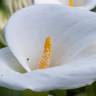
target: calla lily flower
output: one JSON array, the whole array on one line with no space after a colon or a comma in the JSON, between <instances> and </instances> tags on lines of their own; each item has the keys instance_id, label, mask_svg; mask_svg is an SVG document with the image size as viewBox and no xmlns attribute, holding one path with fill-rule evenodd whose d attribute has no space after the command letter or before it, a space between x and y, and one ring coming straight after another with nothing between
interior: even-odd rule
<instances>
[{"instance_id":1,"label":"calla lily flower","mask_svg":"<svg viewBox=\"0 0 96 96\"><path fill-rule=\"evenodd\" d=\"M34 91L46 91L56 89L72 89L77 88L91 84L96 80L96 26L96 14L92 12L74 8L70 9L71 8L58 5L35 5L27 8L25 8L17 12L12 16L8 22L8 23L5 28L5 36L8 47L1 49L0 50L0 65L1 63L0 72L0 86L6 87L11 89L20 90L30 89ZM25 70L24 72L22 71Z\"/></svg>"},{"instance_id":2,"label":"calla lily flower","mask_svg":"<svg viewBox=\"0 0 96 96\"><path fill-rule=\"evenodd\" d=\"M62 5L63 3L64 6L73 7L77 8L90 10L94 8L95 6L96 8L96 0L35 0L35 3L38 4L61 4Z\"/></svg>"}]
</instances>

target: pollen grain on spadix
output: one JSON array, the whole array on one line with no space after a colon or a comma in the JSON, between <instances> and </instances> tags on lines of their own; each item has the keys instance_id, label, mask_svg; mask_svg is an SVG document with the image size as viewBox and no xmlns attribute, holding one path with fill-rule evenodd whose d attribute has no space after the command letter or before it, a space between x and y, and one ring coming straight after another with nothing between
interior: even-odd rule
<instances>
[{"instance_id":1,"label":"pollen grain on spadix","mask_svg":"<svg viewBox=\"0 0 96 96\"><path fill-rule=\"evenodd\" d=\"M50 36L46 38L45 41L44 45L43 52L39 61L38 68L40 69L44 69L49 67L51 59L52 51L52 38Z\"/></svg>"},{"instance_id":2,"label":"pollen grain on spadix","mask_svg":"<svg viewBox=\"0 0 96 96\"><path fill-rule=\"evenodd\" d=\"M73 7L74 5L74 0L69 0L69 2L68 2L70 7Z\"/></svg>"}]
</instances>

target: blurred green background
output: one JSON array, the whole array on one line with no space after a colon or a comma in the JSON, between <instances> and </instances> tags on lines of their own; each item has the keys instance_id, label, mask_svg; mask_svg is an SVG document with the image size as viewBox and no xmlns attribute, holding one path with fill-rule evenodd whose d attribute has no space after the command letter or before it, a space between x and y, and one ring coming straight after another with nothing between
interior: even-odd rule
<instances>
[{"instance_id":1,"label":"blurred green background","mask_svg":"<svg viewBox=\"0 0 96 96\"><path fill-rule=\"evenodd\" d=\"M71 90L55 90L48 92L32 92L31 90L19 91L11 90L6 88L0 87L0 96L96 96L96 83L92 84L92 85L77 89ZM4 37L4 31L3 33L4 27L6 24L11 15L15 13L13 12L17 12L16 11L28 6L32 5L33 3L32 1L34 0L0 0L0 48L6 47L6 43ZM92 10L90 11L96 12L96 8L95 8Z\"/></svg>"}]
</instances>

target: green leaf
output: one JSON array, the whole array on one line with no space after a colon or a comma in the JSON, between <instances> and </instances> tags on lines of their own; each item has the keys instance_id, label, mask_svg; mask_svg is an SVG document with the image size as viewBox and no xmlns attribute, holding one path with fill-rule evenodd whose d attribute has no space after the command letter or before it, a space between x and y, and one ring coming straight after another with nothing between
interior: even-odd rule
<instances>
[{"instance_id":1,"label":"green leaf","mask_svg":"<svg viewBox=\"0 0 96 96\"><path fill-rule=\"evenodd\" d=\"M50 91L49 94L53 96L67 96L66 91L62 90L52 90L54 91Z\"/></svg>"},{"instance_id":2,"label":"green leaf","mask_svg":"<svg viewBox=\"0 0 96 96\"><path fill-rule=\"evenodd\" d=\"M34 92L30 90L20 91L13 90L2 87L0 87L0 96L48 96L48 93L46 92Z\"/></svg>"},{"instance_id":3,"label":"green leaf","mask_svg":"<svg viewBox=\"0 0 96 96\"><path fill-rule=\"evenodd\" d=\"M87 86L85 90L86 90L86 96L96 96L96 83L93 84L89 86Z\"/></svg>"},{"instance_id":4,"label":"green leaf","mask_svg":"<svg viewBox=\"0 0 96 96\"><path fill-rule=\"evenodd\" d=\"M48 96L48 93L46 92L33 92L30 90L26 90L22 92L22 96Z\"/></svg>"},{"instance_id":5,"label":"green leaf","mask_svg":"<svg viewBox=\"0 0 96 96\"><path fill-rule=\"evenodd\" d=\"M4 48L6 46L0 43L0 48Z\"/></svg>"}]
</instances>

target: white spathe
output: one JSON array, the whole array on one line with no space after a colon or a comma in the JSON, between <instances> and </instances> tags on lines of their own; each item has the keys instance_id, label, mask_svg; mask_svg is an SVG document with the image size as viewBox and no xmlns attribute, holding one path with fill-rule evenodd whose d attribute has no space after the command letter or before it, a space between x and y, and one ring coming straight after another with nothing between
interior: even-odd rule
<instances>
[{"instance_id":1,"label":"white spathe","mask_svg":"<svg viewBox=\"0 0 96 96\"><path fill-rule=\"evenodd\" d=\"M74 6L72 6L77 8L90 10L94 8L95 6L96 8L96 0L73 0L74 4ZM58 4L70 7L69 5L69 1L71 0L35 0L35 4Z\"/></svg>"},{"instance_id":2,"label":"white spathe","mask_svg":"<svg viewBox=\"0 0 96 96\"><path fill-rule=\"evenodd\" d=\"M61 0L34 0L35 4L61 4L63 3L59 1Z\"/></svg>"},{"instance_id":3,"label":"white spathe","mask_svg":"<svg viewBox=\"0 0 96 96\"><path fill-rule=\"evenodd\" d=\"M14 14L10 19L5 29L5 35L7 43L9 48L4 48L0 50L0 64L2 64L0 68L0 86L18 90L30 89L34 91L46 91L56 89L72 89L88 85L92 83L96 80L96 48L96 14L92 12L79 9L71 8L58 5L34 5L23 9ZM44 41L48 36L51 36L53 40L53 52L50 68L40 70L39 68L37 71L36 67L39 61L42 52ZM20 73L20 71L24 70L24 68L28 72L24 73Z\"/></svg>"}]
</instances>

